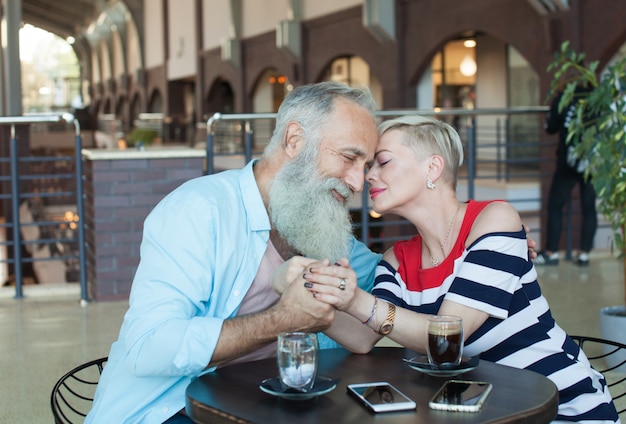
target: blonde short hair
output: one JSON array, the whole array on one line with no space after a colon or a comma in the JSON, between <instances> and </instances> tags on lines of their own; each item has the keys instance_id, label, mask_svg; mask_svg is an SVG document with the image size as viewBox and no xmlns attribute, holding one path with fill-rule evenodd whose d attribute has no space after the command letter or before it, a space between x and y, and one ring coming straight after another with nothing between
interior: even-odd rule
<instances>
[{"instance_id":1,"label":"blonde short hair","mask_svg":"<svg viewBox=\"0 0 626 424\"><path fill-rule=\"evenodd\" d=\"M404 132L403 142L420 157L426 157L434 154L444 158L444 170L442 174L442 179L456 189L458 171L463 162L463 147L459 134L453 127L446 123L436 119L418 115L407 115L383 122L378 126L379 136L391 130L398 130Z\"/></svg>"}]
</instances>

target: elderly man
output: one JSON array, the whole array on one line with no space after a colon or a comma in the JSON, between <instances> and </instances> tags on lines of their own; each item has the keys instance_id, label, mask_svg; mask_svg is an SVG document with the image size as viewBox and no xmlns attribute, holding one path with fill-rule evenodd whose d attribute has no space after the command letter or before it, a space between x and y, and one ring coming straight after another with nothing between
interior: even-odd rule
<instances>
[{"instance_id":1,"label":"elderly man","mask_svg":"<svg viewBox=\"0 0 626 424\"><path fill-rule=\"evenodd\" d=\"M131 289L130 304L117 341L112 345L107 363L98 386L93 407L85 422L118 423L126 422L141 423L185 422L184 409L185 390L191 379L225 364L274 356L277 335L285 330L322 331L333 322L336 309L317 300L301 285L290 285L280 297L272 288L273 273L286 260L297 254L313 258L348 259L358 275L360 287L371 289L374 268L381 257L353 238L347 205L352 196L363 189L365 168L373 160L378 138L374 115L375 105L368 91L327 82L296 88L283 102L278 113L275 132L261 159L250 162L243 168L191 180L172 192L159 203L145 221L140 263ZM320 336L320 348L335 346L333 340Z\"/></svg>"}]
</instances>

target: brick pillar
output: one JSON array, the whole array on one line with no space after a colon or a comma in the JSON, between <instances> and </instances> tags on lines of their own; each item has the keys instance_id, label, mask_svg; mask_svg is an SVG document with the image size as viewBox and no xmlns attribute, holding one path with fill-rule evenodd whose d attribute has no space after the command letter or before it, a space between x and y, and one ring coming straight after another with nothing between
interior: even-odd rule
<instances>
[{"instance_id":1,"label":"brick pillar","mask_svg":"<svg viewBox=\"0 0 626 424\"><path fill-rule=\"evenodd\" d=\"M86 243L88 294L90 300L106 301L127 299L139 259L139 252L144 220L155 205L169 192L187 180L201 176L203 172L204 152L195 149L167 150L173 157L164 157L164 150L158 154L152 150L143 152L128 149L128 151L111 151L85 150L84 176Z\"/></svg>"}]
</instances>

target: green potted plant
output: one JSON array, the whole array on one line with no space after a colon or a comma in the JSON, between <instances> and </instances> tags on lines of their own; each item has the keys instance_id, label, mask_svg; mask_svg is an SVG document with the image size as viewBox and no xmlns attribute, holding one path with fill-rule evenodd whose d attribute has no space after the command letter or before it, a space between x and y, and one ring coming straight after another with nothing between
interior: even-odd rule
<instances>
[{"instance_id":1,"label":"green potted plant","mask_svg":"<svg viewBox=\"0 0 626 424\"><path fill-rule=\"evenodd\" d=\"M140 128L134 128L128 136L126 140L127 147L134 147L141 142L143 146L147 146L151 145L153 141L158 135L156 131L150 129Z\"/></svg>"},{"instance_id":2,"label":"green potted plant","mask_svg":"<svg viewBox=\"0 0 626 424\"><path fill-rule=\"evenodd\" d=\"M598 72L598 61L586 63L584 53L577 53L567 41L562 44L553 61L548 68L554 75L547 98L554 96L557 90L564 90L559 106L565 109L573 100L576 104L575 113L569 125L567 142L574 146L578 158L589 160L585 175L589 178L596 191L598 201L598 210L611 226L613 237L610 250L618 255L626 271L626 87L626 58L622 58L609 66L602 73ZM626 272L623 272L624 300L622 305L607 307L601 310L600 324L603 337L626 343ZM575 90L577 86L584 86L592 90L583 96L577 96ZM619 330L621 334L607 335L606 330Z\"/></svg>"}]
</instances>

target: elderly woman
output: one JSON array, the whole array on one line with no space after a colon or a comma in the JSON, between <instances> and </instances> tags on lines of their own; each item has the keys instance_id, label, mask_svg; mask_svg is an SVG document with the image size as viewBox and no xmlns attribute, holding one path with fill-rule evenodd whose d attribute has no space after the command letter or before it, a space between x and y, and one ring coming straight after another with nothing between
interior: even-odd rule
<instances>
[{"instance_id":1,"label":"elderly woman","mask_svg":"<svg viewBox=\"0 0 626 424\"><path fill-rule=\"evenodd\" d=\"M370 293L357 288L355 275L345 258L332 265L326 260L317 262L304 258L293 259L281 272L289 273L291 284L304 284L316 298L334 305L340 312L326 333L354 352L367 353L384 335L413 350L426 352L426 325L430 315L455 315L464 318L464 354L506 365L536 371L551 379L559 389L558 421L597 421L618 422L618 417L603 376L592 369L584 353L553 320L547 300L542 296L533 262L529 258L525 232L519 215L513 207L504 201L459 201L456 194L457 174L463 160L462 144L456 130L441 121L418 116L408 116L384 122L379 129L380 139L374 162L366 176L374 209L380 213L389 213L402 216L414 225L419 234L409 240L398 242L385 253L377 268L374 290Z\"/></svg>"}]
</instances>

